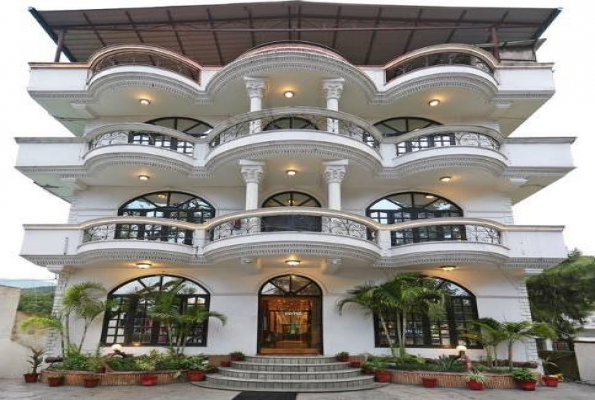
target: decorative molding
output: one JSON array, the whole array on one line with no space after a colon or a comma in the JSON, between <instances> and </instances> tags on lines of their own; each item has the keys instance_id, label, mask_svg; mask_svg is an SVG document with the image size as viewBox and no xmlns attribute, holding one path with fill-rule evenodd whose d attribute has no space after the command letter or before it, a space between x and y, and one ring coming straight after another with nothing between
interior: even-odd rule
<instances>
[{"instance_id":1,"label":"decorative molding","mask_svg":"<svg viewBox=\"0 0 595 400\"><path fill-rule=\"evenodd\" d=\"M264 97L267 87L266 81L264 78L248 77L244 77L244 80L249 99L256 98L261 99Z\"/></svg>"},{"instance_id":2,"label":"decorative molding","mask_svg":"<svg viewBox=\"0 0 595 400\"><path fill-rule=\"evenodd\" d=\"M378 175L383 178L396 178L431 170L442 170L452 168L463 168L478 169L487 172L496 177L501 176L508 166L503 161L483 155L468 155L463 152L461 155L439 155L431 156L408 162L392 167L385 167ZM443 148L434 148L423 151L426 152L441 152ZM403 159L407 156L402 156L397 159Z\"/></svg>"},{"instance_id":3,"label":"decorative molding","mask_svg":"<svg viewBox=\"0 0 595 400\"><path fill-rule=\"evenodd\" d=\"M322 81L322 89L324 96L326 100L333 99L339 100L342 94L344 86L345 78L336 78L334 79L326 79Z\"/></svg>"},{"instance_id":4,"label":"decorative molding","mask_svg":"<svg viewBox=\"0 0 595 400\"><path fill-rule=\"evenodd\" d=\"M453 250L445 251L416 251L409 254L401 254L389 257L383 257L376 262L373 266L384 268L401 267L425 265L458 264L484 264L496 266L504 264L507 260L507 256L494 252L465 250L461 251L453 247Z\"/></svg>"},{"instance_id":5,"label":"decorative molding","mask_svg":"<svg viewBox=\"0 0 595 400\"><path fill-rule=\"evenodd\" d=\"M343 160L338 162L334 161L328 162L323 163L324 168L323 175L324 179L327 184L334 183L342 183L347 171L347 160Z\"/></svg>"},{"instance_id":6,"label":"decorative molding","mask_svg":"<svg viewBox=\"0 0 595 400\"><path fill-rule=\"evenodd\" d=\"M241 167L241 173L245 183L254 183L259 184L262 182L264 175L264 162L259 162L247 160L240 160L239 163Z\"/></svg>"}]
</instances>

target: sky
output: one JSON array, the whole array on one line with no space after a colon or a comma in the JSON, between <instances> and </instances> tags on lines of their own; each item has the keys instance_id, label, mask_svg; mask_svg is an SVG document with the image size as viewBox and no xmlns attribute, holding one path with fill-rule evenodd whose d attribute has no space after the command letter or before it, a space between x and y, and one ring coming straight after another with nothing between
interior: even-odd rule
<instances>
[{"instance_id":1,"label":"sky","mask_svg":"<svg viewBox=\"0 0 595 400\"><path fill-rule=\"evenodd\" d=\"M595 75L592 71L595 64L595 54L590 29L595 11L595 1L583 0L464 0L371 1L326 0L326 2L446 6L525 7L562 7L563 11L544 35L547 40L538 53L538 61L555 62L554 75L557 92L546 104L514 132L512 136L574 136L578 138L573 148L576 169L567 176L514 206L515 224L566 225L565 238L568 249L579 248L584 254L595 255L594 212L583 204L590 204L589 195L595 195L595 134L591 117L594 112ZM118 0L58 0L32 1L12 0L3 2L1 8L3 19L0 29L3 58L0 79L1 96L0 117L2 128L0 135L0 175L6 191L0 198L0 208L3 212L0 240L4 260L0 265L0 278L19 278L40 279L51 278L52 274L43 268L35 266L19 256L23 234L22 223L66 223L70 205L33 184L29 179L14 169L17 152L17 146L13 138L19 136L51 137L72 135L30 98L26 91L29 73L27 63L31 61L52 61L56 46L27 11L31 5L39 10L120 7L148 7L153 6L226 3L231 1Z\"/></svg>"}]
</instances>

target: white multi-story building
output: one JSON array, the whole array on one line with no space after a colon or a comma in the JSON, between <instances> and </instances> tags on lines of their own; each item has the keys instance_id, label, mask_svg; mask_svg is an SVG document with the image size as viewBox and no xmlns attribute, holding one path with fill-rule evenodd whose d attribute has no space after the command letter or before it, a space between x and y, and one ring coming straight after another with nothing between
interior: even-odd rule
<instances>
[{"instance_id":1,"label":"white multi-story building","mask_svg":"<svg viewBox=\"0 0 595 400\"><path fill-rule=\"evenodd\" d=\"M535 60L541 35L559 11L555 9L444 8L280 2L268 3L129 9L31 12L58 45L55 62L31 62L30 96L73 133L71 137L20 137L17 168L39 186L72 204L66 224L26 225L22 257L59 274L56 302L69 285L87 281L101 282L122 305L136 288L181 277L196 290L182 301L226 314L230 321L224 327L215 320L196 329L187 353L224 354L237 349L249 354L302 353L387 353L386 344L373 317L354 307L337 312L336 302L355 286L408 270L441 280L455 292L443 321L432 321L422 314L412 315L407 329L409 352L426 356L455 353L455 346L465 344L473 358L484 354L481 347L462 338L477 316L511 321L531 318L524 277L560 263L566 256L561 226L524 226L513 224L512 206L572 171L571 137L509 137L514 131L554 94L552 64ZM164 344L164 330L150 321L142 304L134 303L126 309L113 308L91 326L85 348L118 343L136 352ZM534 342L516 344L518 361L538 359Z\"/></svg>"}]
</instances>

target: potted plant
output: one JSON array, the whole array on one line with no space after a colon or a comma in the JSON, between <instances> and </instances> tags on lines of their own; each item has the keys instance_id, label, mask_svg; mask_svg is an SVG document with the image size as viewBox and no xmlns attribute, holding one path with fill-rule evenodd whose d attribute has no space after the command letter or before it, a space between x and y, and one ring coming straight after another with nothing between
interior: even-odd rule
<instances>
[{"instance_id":1,"label":"potted plant","mask_svg":"<svg viewBox=\"0 0 595 400\"><path fill-rule=\"evenodd\" d=\"M27 373L23 375L26 383L33 383L37 382L39 378L38 369L43 361L43 355L45 351L42 349L37 349L30 346L31 354L27 362L31 365L31 372Z\"/></svg>"},{"instance_id":2,"label":"potted plant","mask_svg":"<svg viewBox=\"0 0 595 400\"><path fill-rule=\"evenodd\" d=\"M371 363L372 364L374 369L375 379L377 382L384 383L388 383L390 382L392 378L392 374L391 372L387 370L387 365L384 361L378 360L376 360Z\"/></svg>"},{"instance_id":3,"label":"potted plant","mask_svg":"<svg viewBox=\"0 0 595 400\"><path fill-rule=\"evenodd\" d=\"M188 357L186 361L187 375L188 381L193 382L203 381L205 378L206 371L209 367L207 359L203 356L195 356L191 357Z\"/></svg>"},{"instance_id":4,"label":"potted plant","mask_svg":"<svg viewBox=\"0 0 595 400\"><path fill-rule=\"evenodd\" d=\"M245 359L245 354L240 351L235 351L231 353L230 354L231 360L232 362L237 361L244 361Z\"/></svg>"},{"instance_id":5,"label":"potted plant","mask_svg":"<svg viewBox=\"0 0 595 400\"><path fill-rule=\"evenodd\" d=\"M205 373L209 374L212 373L216 373L218 372L218 368L214 365L208 364L205 370Z\"/></svg>"},{"instance_id":6,"label":"potted plant","mask_svg":"<svg viewBox=\"0 0 595 400\"><path fill-rule=\"evenodd\" d=\"M347 352L341 352L336 355L336 357L337 361L342 362L348 362L349 360L349 353Z\"/></svg>"},{"instance_id":7,"label":"potted plant","mask_svg":"<svg viewBox=\"0 0 595 400\"><path fill-rule=\"evenodd\" d=\"M438 386L438 380L437 378L423 377L422 378L422 386L428 388L434 388Z\"/></svg>"},{"instance_id":8,"label":"potted plant","mask_svg":"<svg viewBox=\"0 0 595 400\"><path fill-rule=\"evenodd\" d=\"M472 390L485 390L488 379L486 375L478 371L472 371L465 375L465 379L467 383L467 387Z\"/></svg>"},{"instance_id":9,"label":"potted plant","mask_svg":"<svg viewBox=\"0 0 595 400\"><path fill-rule=\"evenodd\" d=\"M156 367L156 363L154 358L148 357L138 359L137 362L139 369L146 372L140 376L140 381L141 385L146 386L153 386L157 384L157 376L154 372Z\"/></svg>"},{"instance_id":10,"label":"potted plant","mask_svg":"<svg viewBox=\"0 0 595 400\"><path fill-rule=\"evenodd\" d=\"M58 387L64 385L65 377L66 376L62 373L56 373L58 374L53 374L49 376L48 376L47 380L49 388L50 387Z\"/></svg>"},{"instance_id":11,"label":"potted plant","mask_svg":"<svg viewBox=\"0 0 595 400\"><path fill-rule=\"evenodd\" d=\"M92 373L87 375L83 378L84 387L87 388L91 388L96 387L99 385L100 379L100 375L96 373Z\"/></svg>"},{"instance_id":12,"label":"potted plant","mask_svg":"<svg viewBox=\"0 0 595 400\"><path fill-rule=\"evenodd\" d=\"M517 384L522 390L529 391L534 391L536 388L537 380L531 371L527 369L522 368L513 370L512 375L513 378Z\"/></svg>"},{"instance_id":13,"label":"potted plant","mask_svg":"<svg viewBox=\"0 0 595 400\"><path fill-rule=\"evenodd\" d=\"M351 361L350 363L350 367L353 368L361 368L362 364L360 361Z\"/></svg>"},{"instance_id":14,"label":"potted plant","mask_svg":"<svg viewBox=\"0 0 595 400\"><path fill-rule=\"evenodd\" d=\"M374 374L374 368L373 364L369 362L366 362L361 365L361 370L363 374L370 375Z\"/></svg>"},{"instance_id":15,"label":"potted plant","mask_svg":"<svg viewBox=\"0 0 595 400\"><path fill-rule=\"evenodd\" d=\"M557 387L559 383L560 379L559 375L546 375L544 376L543 376L542 380L546 386L551 387Z\"/></svg>"}]
</instances>

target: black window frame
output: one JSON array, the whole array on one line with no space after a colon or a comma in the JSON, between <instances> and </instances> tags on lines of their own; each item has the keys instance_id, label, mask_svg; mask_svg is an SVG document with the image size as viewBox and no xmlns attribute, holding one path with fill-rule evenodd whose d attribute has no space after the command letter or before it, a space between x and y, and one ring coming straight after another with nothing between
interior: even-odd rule
<instances>
[{"instance_id":1,"label":"black window frame","mask_svg":"<svg viewBox=\"0 0 595 400\"><path fill-rule=\"evenodd\" d=\"M378 128L382 132L384 137L396 137L410 132L419 129L424 129L433 126L438 126L442 125L442 123L423 117L404 116L402 117L393 117L385 119L375 123L374 126ZM392 121L397 121L403 120L405 123L405 131L398 131L392 126L386 124ZM422 127L418 128L414 128L410 127L410 126L413 121L421 121L428 122L428 124ZM384 126L395 131L390 133L384 132L379 126Z\"/></svg>"},{"instance_id":2,"label":"black window frame","mask_svg":"<svg viewBox=\"0 0 595 400\"><path fill-rule=\"evenodd\" d=\"M463 286L450 280L440 277L428 276L427 279L433 279L441 282L437 287L441 287L447 284L456 286L467 294L463 295L451 295L447 296L445 306L446 310L445 319L441 319L437 321L431 321L427 314L420 312L410 313L407 317L407 323L408 327L413 326L413 320L419 324L415 326L415 333L414 338L421 339L422 344L416 343L407 343L407 347L412 348L434 348L455 349L458 345L463 344L470 349L482 349L483 347L480 343L472 341L470 339L461 337L458 327L459 323L465 325L468 330L476 332L478 328L472 323L479 318L478 313L476 297L473 293ZM375 348L389 348L388 344L384 343L385 339L381 324L377 314L373 314ZM448 324L447 333L450 344L433 344L432 339L432 331L438 328L437 337L442 340L442 331L439 325L444 323ZM456 319L456 311L454 302L463 302L468 300L469 304L466 311L470 314L470 318L466 318ZM396 346L399 342L395 327L394 332L391 336ZM392 326L396 325L395 319L386 320L387 325Z\"/></svg>"},{"instance_id":3,"label":"black window frame","mask_svg":"<svg viewBox=\"0 0 595 400\"><path fill-rule=\"evenodd\" d=\"M159 338L167 335L167 331L156 321L149 321L149 341L134 341L136 323L138 319L144 320L149 319L146 315L146 306L144 312L139 312L139 297L134 294L115 294L121 287L137 281L144 287L148 287L141 280L148 278L159 277L159 287L163 288L163 281L165 277L182 280L179 285L188 282L201 288L205 294L180 294L176 296L180 299L180 306L185 308L191 305L189 300L193 298L198 299L204 299L203 307L210 311L210 294L204 286L190 279L176 275L164 274L153 274L134 278L119 285L109 292L107 297L108 301L120 300L116 310L106 309L103 320L100 342L100 346L110 346L114 344L119 344L123 346L146 347L168 347L168 342L161 343ZM194 335L190 335L186 347L206 347L208 339L208 318L204 323L193 327ZM109 326L115 315L116 326ZM115 329L115 334L109 334L109 329ZM197 332L203 336L197 339ZM129 299L128 304L124 305L126 299ZM108 341L108 337L113 337L112 341ZM123 311L122 306L129 309ZM125 317L120 318L124 313ZM119 334L120 330L124 333Z\"/></svg>"},{"instance_id":4,"label":"black window frame","mask_svg":"<svg viewBox=\"0 0 595 400\"><path fill-rule=\"evenodd\" d=\"M322 218L317 216L307 215L278 215L276 216L267 216L261 218L261 232L268 232L297 231L318 232L322 232ZM262 202L262 208L287 207L300 207L309 202L314 202L316 208L320 208L321 204L316 198L309 194L298 191L283 191L272 195ZM277 199L278 196L289 195L290 206L286 205ZM299 204L294 204L294 198L296 194L307 198ZM278 203L275 205L266 205L270 202Z\"/></svg>"},{"instance_id":5,"label":"black window frame","mask_svg":"<svg viewBox=\"0 0 595 400\"><path fill-rule=\"evenodd\" d=\"M188 154L192 155L194 151L194 144L190 142L178 139L178 138L156 133L132 131L128 134L128 144L142 144L155 146L158 142L162 143L157 147L166 148L184 154ZM205 137L213 127L209 124L203 121L187 117L163 117L147 121L146 124L161 126L176 130L197 138ZM178 127L181 120L195 122L195 124L181 131ZM200 125L208 127L204 132L198 133L190 133L189 131ZM164 121L173 121L172 127L159 124Z\"/></svg>"}]
</instances>

